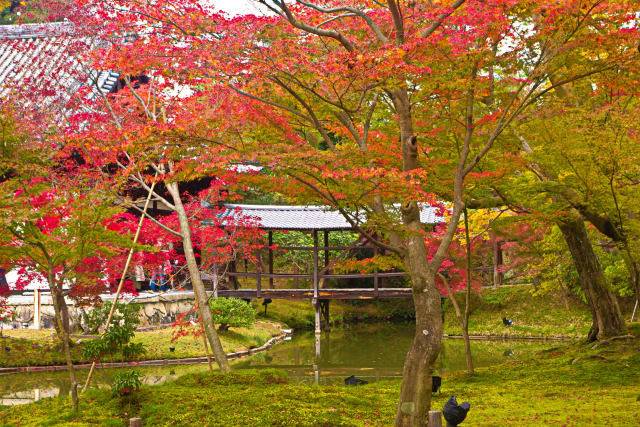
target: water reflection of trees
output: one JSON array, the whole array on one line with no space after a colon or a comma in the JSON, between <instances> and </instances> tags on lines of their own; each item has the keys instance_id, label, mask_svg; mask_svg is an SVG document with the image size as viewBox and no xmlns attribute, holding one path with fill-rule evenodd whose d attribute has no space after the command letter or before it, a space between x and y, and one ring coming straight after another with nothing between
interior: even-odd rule
<instances>
[{"instance_id":1,"label":"water reflection of trees","mask_svg":"<svg viewBox=\"0 0 640 427\"><path fill-rule=\"evenodd\" d=\"M401 375L404 358L413 338L413 329L410 325L398 324L377 324L373 325L360 325L323 334L321 340L320 357L316 358L314 332L296 333L292 340L276 345L268 351L234 363L235 368L287 367L292 381L313 381L315 365L323 382L341 381L343 376L356 373L371 380ZM525 359L555 344L509 340L511 341L471 341L474 364L478 367ZM19 392L32 392L39 389L44 396L70 393L70 386L65 372L38 372L0 376L0 398L11 396ZM448 374L466 369L463 340L449 339L444 341L444 345L436 366L436 374ZM158 384L189 372L208 370L206 364L192 365L178 365L154 367L138 367L148 384ZM96 372L95 387L107 387L111 384L113 376L122 369L101 369ZM87 371L77 371L81 381Z\"/></svg>"}]
</instances>

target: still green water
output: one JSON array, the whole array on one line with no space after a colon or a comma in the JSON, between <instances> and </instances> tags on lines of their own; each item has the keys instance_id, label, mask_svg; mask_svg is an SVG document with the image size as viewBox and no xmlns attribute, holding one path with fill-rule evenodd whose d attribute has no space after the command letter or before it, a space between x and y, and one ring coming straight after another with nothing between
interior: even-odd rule
<instances>
[{"instance_id":1,"label":"still green water","mask_svg":"<svg viewBox=\"0 0 640 427\"><path fill-rule=\"evenodd\" d=\"M282 369L288 372L290 380L308 383L324 383L342 382L345 377L352 375L370 381L401 377L403 363L413 337L413 326L409 324L375 324L351 326L323 333L318 347L313 332L295 333L292 339L276 345L266 352L233 362L234 369L249 368L253 369L272 368ZM4 375L0 376L0 405L10 405L28 403L44 398L70 393L67 371ZM475 366L479 367L511 362L531 357L540 351L558 345L552 342L509 341L472 341L472 352ZM437 363L436 374L443 375L467 369L462 339L445 339L443 349ZM134 368L144 376L144 384L159 384L176 378L187 373L208 370L207 364ZM98 369L92 384L97 387L109 387L114 375L121 369ZM78 371L79 383L83 383L88 371Z\"/></svg>"}]
</instances>

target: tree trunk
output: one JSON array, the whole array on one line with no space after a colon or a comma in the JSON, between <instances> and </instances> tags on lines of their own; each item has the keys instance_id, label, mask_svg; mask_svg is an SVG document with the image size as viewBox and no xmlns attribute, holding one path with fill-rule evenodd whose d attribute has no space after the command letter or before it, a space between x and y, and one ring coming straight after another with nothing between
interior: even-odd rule
<instances>
[{"instance_id":1,"label":"tree trunk","mask_svg":"<svg viewBox=\"0 0 640 427\"><path fill-rule=\"evenodd\" d=\"M628 242L624 241L624 251L626 252L627 256L626 264L629 272L632 286L635 294L636 299L640 298L640 267L636 261L635 257L633 256L630 248Z\"/></svg>"},{"instance_id":2,"label":"tree trunk","mask_svg":"<svg viewBox=\"0 0 640 427\"><path fill-rule=\"evenodd\" d=\"M55 286L55 277L52 269L50 269L48 277L51 291L52 300L54 308L55 323L58 336L63 346L66 362L70 378L71 388L71 394L73 411L78 411L79 404L76 378L70 351L69 324L68 309L62 293L62 289Z\"/></svg>"},{"instance_id":3,"label":"tree trunk","mask_svg":"<svg viewBox=\"0 0 640 427\"><path fill-rule=\"evenodd\" d=\"M601 265L594 251L588 236L586 228L582 219L573 219L558 224L570 250L576 268L579 274L583 291L588 304L593 315L593 324L588 336L588 342L621 335L626 332L626 326L615 296L610 290Z\"/></svg>"},{"instance_id":4,"label":"tree trunk","mask_svg":"<svg viewBox=\"0 0 640 427\"><path fill-rule=\"evenodd\" d=\"M418 235L408 238L408 255L405 261L412 283L412 293L416 316L416 328L412 345L406 357L403 370L403 379L398 407L394 426L404 426L421 427L427 425L432 393L431 389L433 368L441 348L443 328L441 312L440 294L435 284L435 275L429 271L426 255L426 250L422 236Z\"/></svg>"},{"instance_id":5,"label":"tree trunk","mask_svg":"<svg viewBox=\"0 0 640 427\"><path fill-rule=\"evenodd\" d=\"M64 333L70 334L70 324L68 308L65 302L56 308L59 310L61 322L58 325L58 321L54 322L54 327L58 338L62 341ZM59 301L61 298L63 302L65 297L60 294L58 295ZM52 300L54 292L52 287ZM55 300L54 302L54 309L56 309Z\"/></svg>"},{"instance_id":6,"label":"tree trunk","mask_svg":"<svg viewBox=\"0 0 640 427\"><path fill-rule=\"evenodd\" d=\"M440 294L436 286L436 274L440 265L431 266L428 261L427 250L424 240L424 230L420 221L420 211L416 202L409 202L402 205L402 218L407 234L404 238L391 234L390 238L398 245L406 248L403 260L412 283L412 294L416 316L416 327L412 345L406 357L403 369L403 377L400 396L395 421L395 427L422 427L428 425L428 417L431 401L433 367L441 349L443 329ZM413 131L410 101L406 89L399 88L392 91L391 95L397 116L402 152L403 171L410 171L418 168L418 143ZM458 208L450 219L456 226L460 215ZM459 185L462 180L455 180ZM458 204L460 195L457 191ZM443 240L442 245L448 246Z\"/></svg>"},{"instance_id":7,"label":"tree trunk","mask_svg":"<svg viewBox=\"0 0 640 427\"><path fill-rule=\"evenodd\" d=\"M222 372L230 372L230 367L228 363L226 355L223 349L214 325L206 291L196 260L192 242L189 220L181 200L180 195L179 188L177 183L167 183L166 187L172 197L176 210L180 225L184 253L196 300L199 309L205 332L216 362Z\"/></svg>"}]
</instances>

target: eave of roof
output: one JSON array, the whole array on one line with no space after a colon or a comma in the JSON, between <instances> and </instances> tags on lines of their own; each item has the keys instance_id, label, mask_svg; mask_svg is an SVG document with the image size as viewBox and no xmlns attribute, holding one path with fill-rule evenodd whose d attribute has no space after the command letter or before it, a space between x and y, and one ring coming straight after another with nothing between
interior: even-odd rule
<instances>
[{"instance_id":1,"label":"eave of roof","mask_svg":"<svg viewBox=\"0 0 640 427\"><path fill-rule=\"evenodd\" d=\"M256 221L261 229L270 230L298 230L302 231L325 230L354 230L350 223L338 212L327 206L317 206L313 205L301 206L257 205L225 204L225 211L220 214L220 218L233 218L239 209L241 217L249 217ZM437 208L424 205L421 209L421 222L425 224L435 224L444 222L444 218L437 215ZM204 207L213 207L209 204L203 202Z\"/></svg>"}]
</instances>

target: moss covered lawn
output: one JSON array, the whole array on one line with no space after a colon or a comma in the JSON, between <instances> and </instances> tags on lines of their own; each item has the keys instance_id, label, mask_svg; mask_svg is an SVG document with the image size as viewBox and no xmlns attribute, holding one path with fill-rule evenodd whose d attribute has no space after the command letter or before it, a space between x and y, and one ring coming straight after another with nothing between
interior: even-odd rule
<instances>
[{"instance_id":1,"label":"moss covered lawn","mask_svg":"<svg viewBox=\"0 0 640 427\"><path fill-rule=\"evenodd\" d=\"M0 367L58 365L65 364L64 356L59 341L54 336L52 330L5 330L0 340ZM169 359L191 357L200 357L205 355L203 338L195 339L191 336L182 337L172 342L172 328L166 328L153 330L136 332L133 341L143 343L147 353L135 360ZM231 328L220 335L223 347L227 353L239 351L260 346L272 337L281 334L280 330L274 322L268 321L259 321L251 328ZM74 339L75 344L72 348L72 356L74 361L80 363L90 362L81 356L82 342L78 343L78 339ZM121 361L123 357L117 353L114 357L104 358L104 361ZM172 346L175 352L169 351Z\"/></svg>"},{"instance_id":2,"label":"moss covered lawn","mask_svg":"<svg viewBox=\"0 0 640 427\"><path fill-rule=\"evenodd\" d=\"M82 396L80 414L71 413L67 398L47 399L34 404L0 409L0 425L9 426L40 425L99 425L122 426L133 416L141 416L146 425L250 426L275 425L302 426L385 426L392 425L400 381L372 383L361 387L299 385L287 382L286 375L276 371L242 371L226 376L203 373L190 374L159 386L143 386L131 402L112 397L108 390L92 390ZM439 409L452 394L471 402L471 410L464 426L539 426L544 425L565 426L636 426L640 416L640 325L636 324L633 329L636 336L632 339L617 340L596 348L591 344L563 344L530 360L479 369L475 375L460 374L443 377L443 393L434 395L433 407Z\"/></svg>"}]
</instances>

